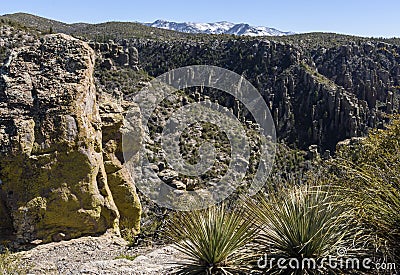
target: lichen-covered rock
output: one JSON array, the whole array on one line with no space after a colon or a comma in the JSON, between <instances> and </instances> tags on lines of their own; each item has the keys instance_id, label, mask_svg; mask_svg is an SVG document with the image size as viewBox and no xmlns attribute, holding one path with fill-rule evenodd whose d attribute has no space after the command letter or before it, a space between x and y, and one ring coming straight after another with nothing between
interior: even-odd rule
<instances>
[{"instance_id":1,"label":"lichen-covered rock","mask_svg":"<svg viewBox=\"0 0 400 275\"><path fill-rule=\"evenodd\" d=\"M96 99L96 91L93 79L93 73L95 56L93 50L85 43L66 35L58 34L46 36L34 45L14 50L1 70L0 83L0 179L2 183L0 187L0 229L11 226L5 222L11 218L13 229L18 239L22 241L31 241L39 238L45 241L59 240L61 236L68 239L84 235L103 233L110 228L118 231L119 213L108 184L109 172L105 167L103 157L102 124ZM132 209L132 215L140 216L140 207ZM132 196L136 194L134 187L131 191ZM133 201L140 206L137 197Z\"/></svg>"},{"instance_id":2,"label":"lichen-covered rock","mask_svg":"<svg viewBox=\"0 0 400 275\"><path fill-rule=\"evenodd\" d=\"M121 223L125 227L129 226L135 235L140 231L141 206L134 183L127 169L123 165L124 161L122 147L122 139L124 128L124 118L123 113L124 108L120 104L107 93L104 93L99 96L100 115L102 120L103 148L105 169L107 176L107 181L115 202L119 210ZM138 152L140 147L141 137L143 134L143 129L141 128L139 107L132 103L124 102L130 105L124 107L129 108L130 112L137 110L137 131L138 139L134 139L138 142L135 146Z\"/></svg>"}]
</instances>

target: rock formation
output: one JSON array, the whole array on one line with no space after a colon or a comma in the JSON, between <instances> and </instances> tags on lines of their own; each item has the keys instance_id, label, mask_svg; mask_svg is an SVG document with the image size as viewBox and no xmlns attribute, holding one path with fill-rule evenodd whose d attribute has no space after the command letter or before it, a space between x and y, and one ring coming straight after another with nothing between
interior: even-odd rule
<instances>
[{"instance_id":1,"label":"rock formation","mask_svg":"<svg viewBox=\"0 0 400 275\"><path fill-rule=\"evenodd\" d=\"M13 232L17 239L25 243L38 239L46 242L102 233L111 228L118 232L120 217L130 219L135 233L139 230L141 208L133 182L123 167L121 156L120 134L123 116L121 108L103 100L102 105L102 115L100 115L93 75L95 56L93 51L86 43L63 34L46 36L32 45L14 49L1 69L0 84L0 230Z\"/></svg>"},{"instance_id":2,"label":"rock formation","mask_svg":"<svg viewBox=\"0 0 400 275\"><path fill-rule=\"evenodd\" d=\"M126 44L123 46L117 44L112 40L107 43L103 43L89 42L90 47L92 47L98 54L99 59L100 57L101 66L103 69L110 70L114 68L114 64L123 67L129 67L135 70L138 70L138 52L136 48L132 47L127 47Z\"/></svg>"},{"instance_id":3,"label":"rock formation","mask_svg":"<svg viewBox=\"0 0 400 275\"><path fill-rule=\"evenodd\" d=\"M141 128L140 111L138 107L132 103L124 102L124 106L115 101L108 93L102 93L99 97L100 116L102 121L102 133L103 155L105 171L107 176L107 182L115 202L120 214L120 219L126 227L128 223L132 229L134 234L137 234L140 227L140 223L141 205L134 184L128 171L123 165L124 161L123 157L122 142L123 132L129 130L124 128L124 109L128 109L132 113L137 113L136 117L131 117L131 121L137 117L136 127L133 131L137 137L137 142L131 150L138 152L141 142L140 138L143 134L143 129Z\"/></svg>"}]
</instances>

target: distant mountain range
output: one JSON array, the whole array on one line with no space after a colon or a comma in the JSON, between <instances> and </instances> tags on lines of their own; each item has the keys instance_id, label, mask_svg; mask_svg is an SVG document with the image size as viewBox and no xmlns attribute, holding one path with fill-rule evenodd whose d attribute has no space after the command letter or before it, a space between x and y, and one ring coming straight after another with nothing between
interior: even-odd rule
<instances>
[{"instance_id":1,"label":"distant mountain range","mask_svg":"<svg viewBox=\"0 0 400 275\"><path fill-rule=\"evenodd\" d=\"M180 23L162 20L158 20L152 23L143 23L147 26L187 33L193 33L216 34L230 34L244 36L281 36L295 34L294 32L284 32L276 29L263 26L251 26L248 24L242 23L236 24L229 22L224 21L220 22L212 23L198 23L186 22Z\"/></svg>"}]
</instances>

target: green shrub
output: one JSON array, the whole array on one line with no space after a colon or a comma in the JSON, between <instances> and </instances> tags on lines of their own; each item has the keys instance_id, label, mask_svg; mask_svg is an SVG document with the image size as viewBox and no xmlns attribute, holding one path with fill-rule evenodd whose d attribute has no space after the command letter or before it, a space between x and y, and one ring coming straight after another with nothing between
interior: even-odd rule
<instances>
[{"instance_id":1,"label":"green shrub","mask_svg":"<svg viewBox=\"0 0 400 275\"><path fill-rule=\"evenodd\" d=\"M354 208L357 218L364 226L368 230L374 235L375 250L381 253L376 257L384 257L392 261L400 262L400 119L395 117L385 130L377 130L373 132L362 142L351 147L343 148L338 154L342 157L335 162L338 176L338 192L341 196L343 203Z\"/></svg>"}]
</instances>

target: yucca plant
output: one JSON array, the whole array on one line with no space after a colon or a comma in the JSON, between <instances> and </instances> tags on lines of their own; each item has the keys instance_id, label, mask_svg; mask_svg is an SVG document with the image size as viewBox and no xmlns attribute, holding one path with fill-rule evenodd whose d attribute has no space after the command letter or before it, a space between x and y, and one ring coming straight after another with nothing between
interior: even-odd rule
<instances>
[{"instance_id":1,"label":"yucca plant","mask_svg":"<svg viewBox=\"0 0 400 275\"><path fill-rule=\"evenodd\" d=\"M176 215L176 217L168 222L167 235L175 242L175 246L186 256L183 260L177 263L180 267L177 271L178 274L246 274L249 269L249 261L252 257L251 251L248 245L253 240L256 235L256 230L253 226L252 219L246 216L244 211L239 209L228 210L224 204L218 206L214 206L204 210L197 210L189 212L183 212Z\"/></svg>"},{"instance_id":2,"label":"yucca plant","mask_svg":"<svg viewBox=\"0 0 400 275\"><path fill-rule=\"evenodd\" d=\"M356 237L361 230L352 220L348 208L338 203L339 198L326 188L305 186L294 186L290 188L283 188L276 192L265 195L261 194L254 200L248 200L246 205L250 213L252 213L261 231L256 241L259 254L258 268L269 274L340 274L340 267L332 265L319 265L322 259L340 260L342 256L350 257L359 251L356 244L361 241ZM277 265L277 259L285 259L287 268L283 269ZM287 266L288 261L294 261L294 266ZM308 259L315 260L315 265L308 263Z\"/></svg>"}]
</instances>

